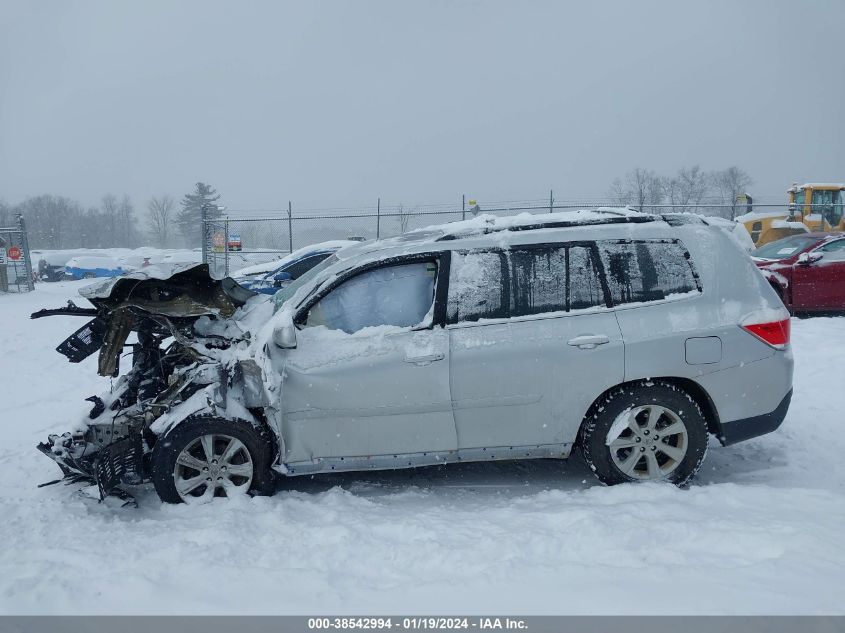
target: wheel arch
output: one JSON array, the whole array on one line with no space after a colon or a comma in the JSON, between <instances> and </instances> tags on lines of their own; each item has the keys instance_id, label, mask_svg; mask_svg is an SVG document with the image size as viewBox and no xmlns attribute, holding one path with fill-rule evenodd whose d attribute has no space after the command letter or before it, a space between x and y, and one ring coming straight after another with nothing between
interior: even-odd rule
<instances>
[{"instance_id":1,"label":"wheel arch","mask_svg":"<svg viewBox=\"0 0 845 633\"><path fill-rule=\"evenodd\" d=\"M646 383L658 382L669 385L689 395L702 412L707 423L708 432L717 437L722 437L721 424L717 409L711 397L701 385L689 378L670 376L662 376L626 381L613 386L601 393L592 403L583 417L580 423L576 440L576 444L580 444L583 431L588 420L595 416L597 408L601 406L606 397L614 391L628 387L640 386Z\"/></svg>"}]
</instances>

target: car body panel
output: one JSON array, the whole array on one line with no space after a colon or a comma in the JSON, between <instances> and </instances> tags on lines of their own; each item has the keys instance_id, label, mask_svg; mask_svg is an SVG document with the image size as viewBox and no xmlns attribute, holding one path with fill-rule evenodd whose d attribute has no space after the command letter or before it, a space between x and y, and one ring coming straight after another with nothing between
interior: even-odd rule
<instances>
[{"instance_id":1,"label":"car body panel","mask_svg":"<svg viewBox=\"0 0 845 633\"><path fill-rule=\"evenodd\" d=\"M599 393L623 381L624 353L621 333L614 314L606 310L589 313L514 318L498 323L462 323L448 326L451 351L451 387L459 449L470 448L570 444L574 441L584 414ZM580 336L606 336L608 343L579 347L568 343Z\"/></svg>"}]
</instances>

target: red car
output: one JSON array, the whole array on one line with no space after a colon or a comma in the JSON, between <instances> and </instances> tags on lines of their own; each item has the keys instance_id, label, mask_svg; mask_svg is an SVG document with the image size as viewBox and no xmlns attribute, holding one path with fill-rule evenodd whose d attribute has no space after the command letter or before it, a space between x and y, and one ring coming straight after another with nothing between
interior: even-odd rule
<instances>
[{"instance_id":1,"label":"red car","mask_svg":"<svg viewBox=\"0 0 845 633\"><path fill-rule=\"evenodd\" d=\"M752 254L755 263L778 293L786 306L793 313L809 313L845 311L845 233L831 233L813 232L791 236L762 246Z\"/></svg>"}]
</instances>

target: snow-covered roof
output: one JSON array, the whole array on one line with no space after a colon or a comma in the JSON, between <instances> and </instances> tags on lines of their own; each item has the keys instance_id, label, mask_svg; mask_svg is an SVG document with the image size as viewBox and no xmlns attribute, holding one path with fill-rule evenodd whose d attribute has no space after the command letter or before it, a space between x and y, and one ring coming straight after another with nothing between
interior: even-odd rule
<instances>
[{"instance_id":1,"label":"snow-covered roof","mask_svg":"<svg viewBox=\"0 0 845 633\"><path fill-rule=\"evenodd\" d=\"M801 185L794 185L789 188L786 192L796 192L796 191L809 188L814 189L845 189L845 184L839 183L805 183Z\"/></svg>"},{"instance_id":2,"label":"snow-covered roof","mask_svg":"<svg viewBox=\"0 0 845 633\"><path fill-rule=\"evenodd\" d=\"M809 233L809 228L802 222L794 221L778 220L772 221L772 228L779 229L789 229L802 230Z\"/></svg>"},{"instance_id":3,"label":"snow-covered roof","mask_svg":"<svg viewBox=\"0 0 845 633\"><path fill-rule=\"evenodd\" d=\"M115 258L104 256L75 256L66 261L66 266L71 268L90 269L106 269L115 270L121 268L119 263Z\"/></svg>"},{"instance_id":4,"label":"snow-covered roof","mask_svg":"<svg viewBox=\"0 0 845 633\"><path fill-rule=\"evenodd\" d=\"M759 220L771 218L785 218L789 215L785 208L777 211L757 211L737 216L735 219L740 222L746 222L755 220Z\"/></svg>"}]
</instances>

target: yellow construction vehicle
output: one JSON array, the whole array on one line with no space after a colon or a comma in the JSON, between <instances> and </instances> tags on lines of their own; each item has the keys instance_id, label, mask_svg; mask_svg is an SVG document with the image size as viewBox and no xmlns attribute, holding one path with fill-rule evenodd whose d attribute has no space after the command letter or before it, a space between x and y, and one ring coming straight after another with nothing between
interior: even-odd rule
<instances>
[{"instance_id":1,"label":"yellow construction vehicle","mask_svg":"<svg viewBox=\"0 0 845 633\"><path fill-rule=\"evenodd\" d=\"M787 190L789 208L772 211L753 211L737 217L736 220L744 224L756 246L762 245L797 233L815 231L838 232L845 231L845 219L843 215L843 195L845 184L823 183L809 183L801 185L795 183Z\"/></svg>"}]
</instances>

